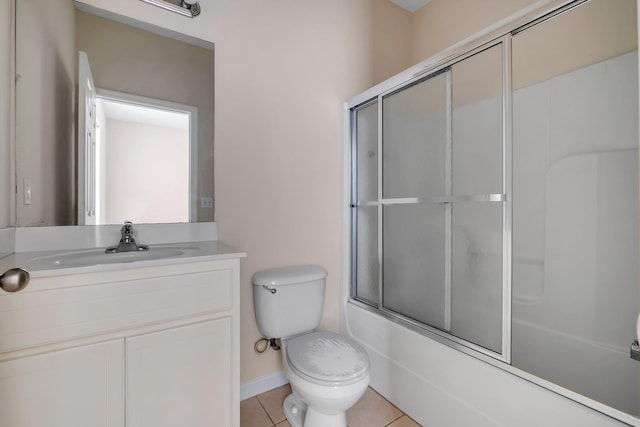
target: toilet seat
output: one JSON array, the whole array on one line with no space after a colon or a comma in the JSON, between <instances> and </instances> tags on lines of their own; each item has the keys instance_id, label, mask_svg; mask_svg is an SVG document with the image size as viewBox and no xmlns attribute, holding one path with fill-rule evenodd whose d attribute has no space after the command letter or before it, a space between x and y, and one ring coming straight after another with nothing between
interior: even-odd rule
<instances>
[{"instance_id":1,"label":"toilet seat","mask_svg":"<svg viewBox=\"0 0 640 427\"><path fill-rule=\"evenodd\" d=\"M369 370L369 358L363 347L352 339L333 332L325 331L317 331L286 340L285 353L286 360L292 371L308 381L322 385L347 385L357 382L367 375Z\"/></svg>"}]
</instances>

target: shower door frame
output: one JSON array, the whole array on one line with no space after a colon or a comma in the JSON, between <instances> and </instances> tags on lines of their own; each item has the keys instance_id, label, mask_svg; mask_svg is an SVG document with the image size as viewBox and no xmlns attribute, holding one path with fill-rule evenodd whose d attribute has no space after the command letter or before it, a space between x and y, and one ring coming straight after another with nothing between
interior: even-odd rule
<instances>
[{"instance_id":1,"label":"shower door frame","mask_svg":"<svg viewBox=\"0 0 640 427\"><path fill-rule=\"evenodd\" d=\"M377 103L377 147L378 151L377 178L377 208L378 228L377 238L378 276L378 300L374 305L356 295L357 273L355 267L350 270L350 302L377 312L390 319L401 323L442 343L465 352L478 353L509 364L511 360L511 228L512 205L511 200L512 183L511 146L512 142L511 105L511 34L507 34L413 74L412 78L381 92L376 96L356 105L349 105L350 141L350 230L350 260L354 267L357 261L357 247L356 243L358 198L357 163L356 115L359 110ZM469 201L484 203L498 202L502 204L502 312L501 351L498 353L467 340L451 335L452 239L452 202ZM445 203L445 320L445 330L441 330L384 307L383 302L383 206L425 203ZM403 198L384 198L382 193L383 183L383 99L428 78L445 73L446 89L445 194L441 197L433 197L426 200L417 197ZM502 193L467 196L452 196L452 120L453 108L452 104L451 67L457 63L496 46L501 46L502 58Z\"/></svg>"}]
</instances>

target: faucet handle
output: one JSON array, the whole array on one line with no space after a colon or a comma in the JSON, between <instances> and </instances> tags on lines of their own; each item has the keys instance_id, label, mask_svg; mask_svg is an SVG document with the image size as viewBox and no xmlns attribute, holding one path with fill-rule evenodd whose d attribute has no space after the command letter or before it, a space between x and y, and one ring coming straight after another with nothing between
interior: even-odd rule
<instances>
[{"instance_id":1,"label":"faucet handle","mask_svg":"<svg viewBox=\"0 0 640 427\"><path fill-rule=\"evenodd\" d=\"M145 251L149 249L149 247L145 245L138 245L135 240L133 236L135 231L132 221L125 221L121 229L121 238L119 244L116 246L107 248L104 252L109 253L126 252L133 251Z\"/></svg>"},{"instance_id":2,"label":"faucet handle","mask_svg":"<svg viewBox=\"0 0 640 427\"><path fill-rule=\"evenodd\" d=\"M121 242L129 243L131 242L135 242L133 237L134 233L134 229L133 224L131 221L125 221L123 226L121 228Z\"/></svg>"}]
</instances>

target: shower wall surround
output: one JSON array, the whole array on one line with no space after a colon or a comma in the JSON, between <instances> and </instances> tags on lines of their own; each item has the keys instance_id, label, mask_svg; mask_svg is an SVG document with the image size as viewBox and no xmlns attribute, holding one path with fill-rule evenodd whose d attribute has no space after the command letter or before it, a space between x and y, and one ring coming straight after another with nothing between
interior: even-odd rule
<instances>
[{"instance_id":1,"label":"shower wall surround","mask_svg":"<svg viewBox=\"0 0 640 427\"><path fill-rule=\"evenodd\" d=\"M635 337L635 321L638 311L638 66L635 3L590 0L551 18L506 34L502 39L432 66L426 78L408 72L407 82L352 104L352 236L351 303L347 308L349 329L382 358L377 363L387 384L377 386L399 396L387 374L403 372L432 382L423 393L441 381L397 353L418 351L437 344L404 346L396 325L382 326L376 335L395 331L395 335L375 338L404 350L388 351L371 342L359 323L366 317L362 309L382 315L421 333L635 426L639 424L639 365L629 358L629 345ZM491 61L477 60L466 74L455 71L492 52L501 52L506 66L491 66ZM473 407L487 416L487 425L492 425L489 407L474 402ZM594 22L580 31L577 21ZM632 4L633 26L627 25ZM463 400L473 394L466 391L459 396ZM531 418L547 422L544 415Z\"/></svg>"},{"instance_id":2,"label":"shower wall surround","mask_svg":"<svg viewBox=\"0 0 640 427\"><path fill-rule=\"evenodd\" d=\"M638 308L638 60L636 51L566 73L514 91L513 276L512 365L636 416L640 415L638 388L640 383L638 362L629 358L629 344L635 337L635 326ZM517 46L517 35L514 39L514 53Z\"/></svg>"}]
</instances>

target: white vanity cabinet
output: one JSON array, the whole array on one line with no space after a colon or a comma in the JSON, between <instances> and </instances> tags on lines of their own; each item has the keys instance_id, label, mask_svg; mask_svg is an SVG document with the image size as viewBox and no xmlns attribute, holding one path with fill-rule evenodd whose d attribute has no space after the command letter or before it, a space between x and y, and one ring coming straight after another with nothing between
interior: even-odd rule
<instances>
[{"instance_id":1,"label":"white vanity cabinet","mask_svg":"<svg viewBox=\"0 0 640 427\"><path fill-rule=\"evenodd\" d=\"M0 426L15 427L230 427L239 427L239 258L228 257L220 260L194 260L166 263L136 263L112 265L101 271L83 268L44 274L34 274L27 288L15 294L0 292Z\"/></svg>"},{"instance_id":2,"label":"white vanity cabinet","mask_svg":"<svg viewBox=\"0 0 640 427\"><path fill-rule=\"evenodd\" d=\"M124 350L123 340L93 344L0 362L0 425L22 427L67 427L74 426L123 427L124 411L122 396L124 373Z\"/></svg>"},{"instance_id":3,"label":"white vanity cabinet","mask_svg":"<svg viewBox=\"0 0 640 427\"><path fill-rule=\"evenodd\" d=\"M229 350L231 343L231 322L229 318L223 318L129 338L126 341L126 356L127 374L126 378L127 426L146 427L203 426L227 426L231 424L229 408L231 404L231 374L228 368L231 363Z\"/></svg>"}]
</instances>

